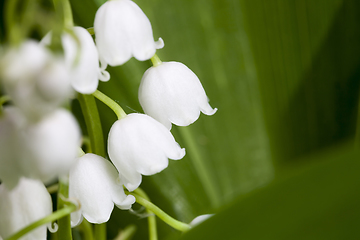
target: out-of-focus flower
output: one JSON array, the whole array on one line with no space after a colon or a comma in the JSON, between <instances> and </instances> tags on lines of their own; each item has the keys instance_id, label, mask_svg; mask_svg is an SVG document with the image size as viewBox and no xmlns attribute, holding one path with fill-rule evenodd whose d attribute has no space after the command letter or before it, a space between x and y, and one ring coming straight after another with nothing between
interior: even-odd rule
<instances>
[{"instance_id":1,"label":"out-of-focus flower","mask_svg":"<svg viewBox=\"0 0 360 240\"><path fill-rule=\"evenodd\" d=\"M156 50L161 48L165 45L160 37L159 42L154 42L152 28L149 20L140 8L132 0L112 0L104 3L98 10L95 16L94 28L96 39L96 44L99 51L100 59L111 66L116 66L121 65L128 61L132 56L141 61L148 60L155 54Z\"/></svg>"},{"instance_id":2,"label":"out-of-focus flower","mask_svg":"<svg viewBox=\"0 0 360 240\"><path fill-rule=\"evenodd\" d=\"M57 108L71 95L72 91L70 83L70 78L66 67L64 58L54 55L42 45L32 40L24 41L18 48L13 48L9 49L0 60L0 76L6 92L11 98L12 102L24 112L28 118L35 121L39 119L44 115L53 111Z\"/></svg>"},{"instance_id":3,"label":"out-of-focus flower","mask_svg":"<svg viewBox=\"0 0 360 240\"><path fill-rule=\"evenodd\" d=\"M81 141L81 136L79 127L75 119L72 114L65 110L59 109L44 117L36 123L28 122L20 110L14 107L6 107L0 122L0 151L0 180L10 189L16 185L20 177L23 176L30 178L39 179L45 182L51 181L59 175L67 173L70 168L75 162Z\"/></svg>"},{"instance_id":4,"label":"out-of-focus flower","mask_svg":"<svg viewBox=\"0 0 360 240\"><path fill-rule=\"evenodd\" d=\"M70 170L69 181L69 197L79 199L82 208L78 211L71 214L72 225L75 226L81 222L83 215L90 223L103 223L108 221L114 206L114 204L121 209L130 209L135 200L134 196L130 195L125 195L121 182L119 181L118 174L114 166L107 160L95 154L85 154L77 160L77 162L74 167Z\"/></svg>"},{"instance_id":5,"label":"out-of-focus flower","mask_svg":"<svg viewBox=\"0 0 360 240\"><path fill-rule=\"evenodd\" d=\"M110 130L108 140L108 151L110 159L118 169L121 180L129 191L135 190L140 184L142 179L141 175L152 175L161 171L168 166L168 158L178 160L184 157L186 150L181 148L172 135L163 125L147 115L134 113L128 115L124 118L119 120L114 123Z\"/></svg>"},{"instance_id":6,"label":"out-of-focus flower","mask_svg":"<svg viewBox=\"0 0 360 240\"><path fill-rule=\"evenodd\" d=\"M207 96L198 78L188 67L181 63L177 62L164 62L156 66L154 66L148 69L144 74L141 81L139 89L139 101L145 113L162 123L169 129L171 129L171 123L180 126L187 126L197 120L200 114L200 111L207 115L213 115L218 109L214 109L209 105Z\"/></svg>"},{"instance_id":7,"label":"out-of-focus flower","mask_svg":"<svg viewBox=\"0 0 360 240\"><path fill-rule=\"evenodd\" d=\"M104 81L108 81L110 77L109 73L99 67L99 58L97 49L91 36L86 29L79 27L72 28L73 34L65 31L62 35L62 42L66 63L69 73L72 87L78 92L85 94L91 94L98 88L98 80ZM50 45L51 41L51 32L42 39L41 43L45 45Z\"/></svg>"},{"instance_id":8,"label":"out-of-focus flower","mask_svg":"<svg viewBox=\"0 0 360 240\"><path fill-rule=\"evenodd\" d=\"M6 238L10 236L26 226L38 220L43 218L52 213L52 203L51 198L44 185L40 181L31 179L21 178L18 185L12 190L7 189L4 184L0 185L0 234L2 238ZM22 240L46 240L47 230L45 225L37 228L20 239Z\"/></svg>"},{"instance_id":9,"label":"out-of-focus flower","mask_svg":"<svg viewBox=\"0 0 360 240\"><path fill-rule=\"evenodd\" d=\"M213 214L203 214L205 215L200 215L193 219L189 224L189 225L193 227L200 224L201 223L205 221L211 217L215 215Z\"/></svg>"}]
</instances>

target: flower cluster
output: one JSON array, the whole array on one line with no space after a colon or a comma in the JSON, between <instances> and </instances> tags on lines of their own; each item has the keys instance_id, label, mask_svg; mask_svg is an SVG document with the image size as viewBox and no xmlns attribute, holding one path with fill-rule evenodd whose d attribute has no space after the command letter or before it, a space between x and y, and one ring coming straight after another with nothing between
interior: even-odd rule
<instances>
[{"instance_id":1,"label":"flower cluster","mask_svg":"<svg viewBox=\"0 0 360 240\"><path fill-rule=\"evenodd\" d=\"M28 39L23 40L21 44L8 47L0 56L0 73L1 85L11 102L2 107L0 119L0 231L0 239L7 237L28 224L51 213L51 200L43 185L55 182L59 177L68 176L69 182L69 197L78 200L82 208L71 214L72 226L79 225L83 216L91 223L102 223L107 222L115 205L121 209L130 209L135 200L134 196L125 194L123 186L130 192L136 190L142 182L142 175L153 175L165 169L168 165L168 159L178 160L184 157L185 149L180 147L170 132L172 125L186 126L197 120L201 112L209 116L217 112L209 104L206 94L197 76L184 64L177 62L162 62L155 54L156 50L164 47L163 40L154 41L151 24L149 20L140 8L132 0L112 0L105 3L97 10L94 22L95 42L87 30L81 27L66 26L59 36L51 32L39 42ZM69 100L78 94L92 94L110 106L109 101L96 95L99 80L108 82L110 75L105 70L107 65L118 66L128 61L132 56L141 61L152 59L154 66L146 71L141 80L139 91L139 101L145 113L122 114L110 129L108 140L108 153L110 161L101 156L91 153L78 155L81 144L81 131L75 117L64 107ZM33 238L46 240L46 228L39 228L33 233ZM51 51L50 47L56 37L60 38L61 46L64 52Z\"/></svg>"}]
</instances>

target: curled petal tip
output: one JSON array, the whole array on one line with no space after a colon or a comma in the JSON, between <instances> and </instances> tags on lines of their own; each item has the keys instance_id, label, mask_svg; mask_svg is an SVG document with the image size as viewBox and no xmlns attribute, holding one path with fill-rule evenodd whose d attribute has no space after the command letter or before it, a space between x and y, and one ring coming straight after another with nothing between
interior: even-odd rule
<instances>
[{"instance_id":1,"label":"curled petal tip","mask_svg":"<svg viewBox=\"0 0 360 240\"><path fill-rule=\"evenodd\" d=\"M218 109L216 108L215 108L210 111L206 110L208 111L203 111L203 113L210 116L216 113Z\"/></svg>"},{"instance_id":2,"label":"curled petal tip","mask_svg":"<svg viewBox=\"0 0 360 240\"><path fill-rule=\"evenodd\" d=\"M117 207L118 207L123 210L127 210L131 208L132 204L134 204L136 200L134 196L132 195L128 195L122 203L117 205Z\"/></svg>"},{"instance_id":3,"label":"curled petal tip","mask_svg":"<svg viewBox=\"0 0 360 240\"><path fill-rule=\"evenodd\" d=\"M47 227L50 232L53 233L57 232L59 227L58 228L58 224L56 222L52 222L48 224L47 223Z\"/></svg>"},{"instance_id":4,"label":"curled petal tip","mask_svg":"<svg viewBox=\"0 0 360 240\"><path fill-rule=\"evenodd\" d=\"M179 152L179 156L176 158L172 160L179 160L183 158L185 156L186 152L185 148L182 148Z\"/></svg>"},{"instance_id":5,"label":"curled petal tip","mask_svg":"<svg viewBox=\"0 0 360 240\"><path fill-rule=\"evenodd\" d=\"M155 42L155 48L158 49L162 49L164 46L165 45L163 39L161 37L158 39L159 40Z\"/></svg>"},{"instance_id":6,"label":"curled petal tip","mask_svg":"<svg viewBox=\"0 0 360 240\"><path fill-rule=\"evenodd\" d=\"M133 184L129 182L130 183L126 183L124 184L126 188L127 188L129 192L131 192L138 188L140 184L139 185L135 184Z\"/></svg>"},{"instance_id":7,"label":"curled petal tip","mask_svg":"<svg viewBox=\"0 0 360 240\"><path fill-rule=\"evenodd\" d=\"M99 80L104 81L102 82L106 82L109 81L110 77L110 75L108 71L102 70L101 70L98 75Z\"/></svg>"}]
</instances>

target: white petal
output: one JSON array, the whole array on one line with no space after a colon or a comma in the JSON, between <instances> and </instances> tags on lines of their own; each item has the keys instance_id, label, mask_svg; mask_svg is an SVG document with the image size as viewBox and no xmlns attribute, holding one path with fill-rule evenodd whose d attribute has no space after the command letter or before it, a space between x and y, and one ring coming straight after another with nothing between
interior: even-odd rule
<instances>
[{"instance_id":1,"label":"white petal","mask_svg":"<svg viewBox=\"0 0 360 240\"><path fill-rule=\"evenodd\" d=\"M128 205L127 197L125 194L121 184L117 184L117 172L110 162L94 154L86 154L77 160L78 161L70 172L69 185L69 192L70 196L78 199L81 204L81 213L90 223L102 223L107 222L114 207L114 202L119 205L122 205L124 201ZM78 216L75 216L74 223L78 222Z\"/></svg>"},{"instance_id":2,"label":"white petal","mask_svg":"<svg viewBox=\"0 0 360 240\"><path fill-rule=\"evenodd\" d=\"M27 116L35 121L59 107L71 94L71 89L68 72L67 72L64 59L54 55L43 46L33 41L26 41L17 49L9 49L5 55L1 60L0 64L1 70L0 72L6 92L11 98L14 104L20 108Z\"/></svg>"},{"instance_id":3,"label":"white petal","mask_svg":"<svg viewBox=\"0 0 360 240\"><path fill-rule=\"evenodd\" d=\"M52 213L52 205L51 198L44 185L40 181L22 178L17 186L13 190L9 191L4 185L0 185L0 228L1 236L5 238L18 231L24 227ZM45 224L25 236L21 239L32 239L45 240L47 231Z\"/></svg>"},{"instance_id":4,"label":"white petal","mask_svg":"<svg viewBox=\"0 0 360 240\"><path fill-rule=\"evenodd\" d=\"M132 195L127 195L125 199L126 200L124 200L118 204L115 203L117 207L123 210L127 210L131 208L132 204L134 204L136 200L134 196Z\"/></svg>"},{"instance_id":5,"label":"white petal","mask_svg":"<svg viewBox=\"0 0 360 240\"><path fill-rule=\"evenodd\" d=\"M208 99L204 90L197 76L188 68L184 64L176 62L165 62L155 67L149 68L145 73L141 81L139 89L139 100L141 105L146 113L165 125L169 129L171 129L171 122L180 126L187 126L197 120L201 111L208 115L213 115L216 111L216 109L212 109L208 102Z\"/></svg>"},{"instance_id":6,"label":"white petal","mask_svg":"<svg viewBox=\"0 0 360 240\"><path fill-rule=\"evenodd\" d=\"M147 115L133 113L122 119L115 122L109 132L108 145L108 150L110 158L119 171L120 177L130 192L134 190L141 184L141 174L146 175L151 175L160 172L168 166L168 157L175 160L180 159L185 155L185 150L180 148L180 147L175 141L171 133L161 124Z\"/></svg>"},{"instance_id":7,"label":"white petal","mask_svg":"<svg viewBox=\"0 0 360 240\"><path fill-rule=\"evenodd\" d=\"M198 225L203 222L210 218L211 217L215 215L213 214L203 214L205 215L200 215L193 219L189 224L190 226L194 226Z\"/></svg>"},{"instance_id":8,"label":"white petal","mask_svg":"<svg viewBox=\"0 0 360 240\"><path fill-rule=\"evenodd\" d=\"M24 130L23 139L26 148L23 152L24 154L21 164L24 174L32 178L38 178L46 182L51 180L60 175L67 173L75 162L80 144L81 140L81 135L79 127L76 120L72 114L65 110L59 109L36 124L30 125Z\"/></svg>"},{"instance_id":9,"label":"white petal","mask_svg":"<svg viewBox=\"0 0 360 240\"><path fill-rule=\"evenodd\" d=\"M99 63L99 59L97 49L93 40L91 36L85 28L79 27L74 27L73 30L77 38L78 42L70 34L62 34L62 41L64 49L65 56L68 66L71 71L71 83L74 89L79 92L85 94L90 94L94 92L97 88L98 84L98 75L100 70Z\"/></svg>"},{"instance_id":10,"label":"white petal","mask_svg":"<svg viewBox=\"0 0 360 240\"><path fill-rule=\"evenodd\" d=\"M100 56L105 61L112 66L122 65L126 62L133 56L139 60L142 61L149 59L155 54L157 47L161 47L161 44L156 44L153 39L153 35L150 22L146 16L138 6L133 2L129 0L115 0L105 2L98 10L95 17L94 25L94 29L96 37L96 41Z\"/></svg>"},{"instance_id":11,"label":"white petal","mask_svg":"<svg viewBox=\"0 0 360 240\"><path fill-rule=\"evenodd\" d=\"M18 133L24 124L25 118L17 108L13 107L4 107L3 114L0 118L0 167L0 175L0 179L3 185L6 185L7 188L11 190L17 185L20 178L22 174L18 160L21 156L19 153L23 148L19 139Z\"/></svg>"}]
</instances>

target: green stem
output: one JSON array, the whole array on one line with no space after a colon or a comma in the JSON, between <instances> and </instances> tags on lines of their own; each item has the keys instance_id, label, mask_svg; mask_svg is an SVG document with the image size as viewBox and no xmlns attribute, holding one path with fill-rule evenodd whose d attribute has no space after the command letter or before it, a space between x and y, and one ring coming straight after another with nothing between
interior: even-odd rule
<instances>
[{"instance_id":1,"label":"green stem","mask_svg":"<svg viewBox=\"0 0 360 240\"><path fill-rule=\"evenodd\" d=\"M72 212L76 211L77 210L77 206L74 204L69 203L66 207L65 207L55 212L54 212L50 215L46 216L46 217L35 222L34 222L21 230L8 238L5 240L14 240L18 239L28 233L34 229L47 223L55 221L55 220L63 218L63 217L68 215Z\"/></svg>"},{"instance_id":2,"label":"green stem","mask_svg":"<svg viewBox=\"0 0 360 240\"><path fill-rule=\"evenodd\" d=\"M98 112L97 106L94 98L92 95L88 95L78 94L78 98L82 111L90 140L91 152L92 152L99 155L103 157L105 157L105 148L102 128L99 115Z\"/></svg>"},{"instance_id":3,"label":"green stem","mask_svg":"<svg viewBox=\"0 0 360 240\"><path fill-rule=\"evenodd\" d=\"M98 99L105 104L114 111L115 114L117 115L118 119L121 119L127 116L123 109L121 108L119 104L118 104L113 100L98 90L96 90L92 95L96 97Z\"/></svg>"},{"instance_id":4,"label":"green stem","mask_svg":"<svg viewBox=\"0 0 360 240\"><path fill-rule=\"evenodd\" d=\"M154 67L159 66L161 63L162 65L162 62L159 57L155 54L151 59L152 63Z\"/></svg>"},{"instance_id":5,"label":"green stem","mask_svg":"<svg viewBox=\"0 0 360 240\"><path fill-rule=\"evenodd\" d=\"M103 224L95 224L94 227L94 235L96 240L106 240L106 223L101 223Z\"/></svg>"},{"instance_id":6,"label":"green stem","mask_svg":"<svg viewBox=\"0 0 360 240\"><path fill-rule=\"evenodd\" d=\"M82 233L83 233L84 239L89 240L94 240L93 231L92 233L93 229L92 231L92 225L85 219L83 219L83 220L79 227Z\"/></svg>"},{"instance_id":7,"label":"green stem","mask_svg":"<svg viewBox=\"0 0 360 240\"><path fill-rule=\"evenodd\" d=\"M72 28L74 25L73 21L73 17L71 7L69 0L53 0L56 12L59 14L65 27L68 28Z\"/></svg>"},{"instance_id":8,"label":"green stem","mask_svg":"<svg viewBox=\"0 0 360 240\"><path fill-rule=\"evenodd\" d=\"M69 197L68 196L69 189L68 182L68 177L61 177L59 180L59 188L57 200L57 209L61 209L66 207L69 203L64 200ZM70 218L70 214L63 217L58 220L58 224L59 228L57 234L58 234L58 238L62 240L72 240L72 236Z\"/></svg>"},{"instance_id":9,"label":"green stem","mask_svg":"<svg viewBox=\"0 0 360 240\"><path fill-rule=\"evenodd\" d=\"M136 202L140 204L151 211L166 223L172 227L180 231L187 231L191 229L191 226L185 223L179 221L173 218L167 214L162 210L158 207L152 203L134 192L130 193L126 191L127 194L131 194L132 195L136 198Z\"/></svg>"},{"instance_id":10,"label":"green stem","mask_svg":"<svg viewBox=\"0 0 360 240\"><path fill-rule=\"evenodd\" d=\"M121 230L117 237L113 240L130 240L135 233L137 228L135 225L128 225L125 229Z\"/></svg>"},{"instance_id":11,"label":"green stem","mask_svg":"<svg viewBox=\"0 0 360 240\"><path fill-rule=\"evenodd\" d=\"M15 20L16 13L16 9L18 5L19 0L7 0L5 6L5 12L4 10L5 17L6 29L8 38L7 41L12 45L16 45L20 43L21 41L21 31L18 25Z\"/></svg>"},{"instance_id":12,"label":"green stem","mask_svg":"<svg viewBox=\"0 0 360 240\"><path fill-rule=\"evenodd\" d=\"M93 153L101 156L106 157L104 140L103 135L100 119L94 96L88 95L79 94L78 97L86 125L90 140L91 149ZM97 240L106 240L106 223L101 224L94 224L94 238ZM101 96L106 96L99 92Z\"/></svg>"},{"instance_id":13,"label":"green stem","mask_svg":"<svg viewBox=\"0 0 360 240\"><path fill-rule=\"evenodd\" d=\"M156 218L153 212L148 208L146 208L146 210L148 214L148 219L149 235L149 239L152 240L156 240L158 239L156 223ZM145 199L146 200L150 202L150 198L147 195L141 188L137 188L134 192Z\"/></svg>"}]
</instances>

